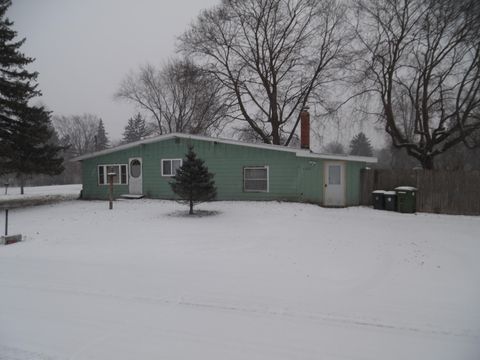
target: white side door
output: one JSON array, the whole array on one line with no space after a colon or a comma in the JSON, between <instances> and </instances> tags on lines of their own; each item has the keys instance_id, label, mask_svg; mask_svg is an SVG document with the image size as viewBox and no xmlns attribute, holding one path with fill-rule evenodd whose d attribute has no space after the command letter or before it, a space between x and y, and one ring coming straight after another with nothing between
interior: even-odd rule
<instances>
[{"instance_id":1,"label":"white side door","mask_svg":"<svg viewBox=\"0 0 480 360\"><path fill-rule=\"evenodd\" d=\"M324 167L324 206L341 207L346 206L345 185L345 163L340 161L326 161Z\"/></svg>"},{"instance_id":2,"label":"white side door","mask_svg":"<svg viewBox=\"0 0 480 360\"><path fill-rule=\"evenodd\" d=\"M142 158L129 158L129 193L136 195L143 195L142 174Z\"/></svg>"}]
</instances>

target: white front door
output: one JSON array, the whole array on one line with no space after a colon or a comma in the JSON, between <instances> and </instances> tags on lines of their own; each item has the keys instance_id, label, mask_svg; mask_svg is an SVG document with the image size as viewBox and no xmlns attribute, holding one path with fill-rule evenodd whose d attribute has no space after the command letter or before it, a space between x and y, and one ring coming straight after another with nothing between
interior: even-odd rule
<instances>
[{"instance_id":1,"label":"white front door","mask_svg":"<svg viewBox=\"0 0 480 360\"><path fill-rule=\"evenodd\" d=\"M141 195L143 194L142 179L142 158L129 158L129 194Z\"/></svg>"},{"instance_id":2,"label":"white front door","mask_svg":"<svg viewBox=\"0 0 480 360\"><path fill-rule=\"evenodd\" d=\"M324 206L341 207L346 206L345 195L345 163L336 161L327 161L325 163L324 174L325 172L324 181Z\"/></svg>"}]
</instances>

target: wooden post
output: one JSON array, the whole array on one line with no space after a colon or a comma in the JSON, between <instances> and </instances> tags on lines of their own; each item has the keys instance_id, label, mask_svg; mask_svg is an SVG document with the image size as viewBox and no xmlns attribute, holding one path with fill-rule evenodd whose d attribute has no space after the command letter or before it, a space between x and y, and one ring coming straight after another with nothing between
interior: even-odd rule
<instances>
[{"instance_id":1,"label":"wooden post","mask_svg":"<svg viewBox=\"0 0 480 360\"><path fill-rule=\"evenodd\" d=\"M9 235L8 234L8 211L10 210L6 209L5 210L5 236Z\"/></svg>"},{"instance_id":2,"label":"wooden post","mask_svg":"<svg viewBox=\"0 0 480 360\"><path fill-rule=\"evenodd\" d=\"M4 183L5 190L5 194L6 196L8 192L8 188L9 184L7 181L6 183Z\"/></svg>"},{"instance_id":3,"label":"wooden post","mask_svg":"<svg viewBox=\"0 0 480 360\"><path fill-rule=\"evenodd\" d=\"M109 182L109 209L112 210L113 208L113 179L116 174L117 173L112 172L107 174Z\"/></svg>"}]
</instances>

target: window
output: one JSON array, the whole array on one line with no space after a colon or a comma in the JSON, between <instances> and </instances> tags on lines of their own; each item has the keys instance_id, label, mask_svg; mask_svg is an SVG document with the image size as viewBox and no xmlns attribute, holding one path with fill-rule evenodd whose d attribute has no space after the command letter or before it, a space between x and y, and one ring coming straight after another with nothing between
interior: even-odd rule
<instances>
[{"instance_id":1,"label":"window","mask_svg":"<svg viewBox=\"0 0 480 360\"><path fill-rule=\"evenodd\" d=\"M182 165L182 159L162 159L162 176L175 176L177 171Z\"/></svg>"},{"instance_id":2,"label":"window","mask_svg":"<svg viewBox=\"0 0 480 360\"><path fill-rule=\"evenodd\" d=\"M269 183L268 185L269 179L269 169L267 165L262 167L244 167L244 191L249 192L269 192Z\"/></svg>"},{"instance_id":3,"label":"window","mask_svg":"<svg viewBox=\"0 0 480 360\"><path fill-rule=\"evenodd\" d=\"M138 178L141 174L141 162L137 159L135 159L130 162L130 176L134 178Z\"/></svg>"},{"instance_id":4,"label":"window","mask_svg":"<svg viewBox=\"0 0 480 360\"><path fill-rule=\"evenodd\" d=\"M339 165L329 165L328 172L328 184L331 185L337 185L341 184L341 166Z\"/></svg>"},{"instance_id":5,"label":"window","mask_svg":"<svg viewBox=\"0 0 480 360\"><path fill-rule=\"evenodd\" d=\"M113 180L113 185L122 185L127 184L127 164L119 164L111 165L98 165L98 185L108 185L108 173L114 173Z\"/></svg>"}]
</instances>

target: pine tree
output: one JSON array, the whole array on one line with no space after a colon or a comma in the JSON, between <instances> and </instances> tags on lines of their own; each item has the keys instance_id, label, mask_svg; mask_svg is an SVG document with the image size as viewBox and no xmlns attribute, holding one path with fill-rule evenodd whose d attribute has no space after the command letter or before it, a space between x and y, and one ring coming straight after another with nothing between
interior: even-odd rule
<instances>
[{"instance_id":1,"label":"pine tree","mask_svg":"<svg viewBox=\"0 0 480 360\"><path fill-rule=\"evenodd\" d=\"M100 118L97 130L96 141L96 149L94 150L98 151L103 150L109 147L109 141L107 133L104 126L102 118L101 120Z\"/></svg>"},{"instance_id":2,"label":"pine tree","mask_svg":"<svg viewBox=\"0 0 480 360\"><path fill-rule=\"evenodd\" d=\"M7 10L11 4L11 0L0 0L0 175L10 173L15 174L21 178L34 173L55 174L62 170L61 165L57 166L61 159L58 155L62 148L57 146L51 145L50 140L54 134L50 124L50 114L41 106L33 107L29 106L29 101L40 93L35 82L38 74L28 71L24 68L35 60L27 57L19 50L25 41L24 39L15 42L16 32L10 28L13 24L6 16Z\"/></svg>"},{"instance_id":3,"label":"pine tree","mask_svg":"<svg viewBox=\"0 0 480 360\"><path fill-rule=\"evenodd\" d=\"M363 132L360 132L360 133L353 137L353 138L350 143L350 155L367 156L373 156L373 149L371 145L369 140Z\"/></svg>"},{"instance_id":4,"label":"pine tree","mask_svg":"<svg viewBox=\"0 0 480 360\"><path fill-rule=\"evenodd\" d=\"M29 73L23 68L32 62L32 58L25 57L19 50L25 39L15 42L16 32L10 28L14 24L6 16L7 9L11 5L11 1L7 0L0 0L0 72L1 76L0 87L0 172L5 173L6 169L3 164L12 160L12 154L7 153L8 147L12 140L11 137L14 130L14 127L20 113L26 109L28 100L40 93L31 82L35 81L38 73Z\"/></svg>"},{"instance_id":5,"label":"pine tree","mask_svg":"<svg viewBox=\"0 0 480 360\"><path fill-rule=\"evenodd\" d=\"M24 186L26 178L35 174L56 175L60 174L63 170L63 159L59 154L66 148L57 145L57 137L50 120L50 113L42 107L32 107L25 110L18 121L15 122L7 149L8 153L14 154L14 158L10 159L3 164L5 166L6 172L15 174L20 183L22 195L24 192Z\"/></svg>"},{"instance_id":6,"label":"pine tree","mask_svg":"<svg viewBox=\"0 0 480 360\"><path fill-rule=\"evenodd\" d=\"M213 200L216 196L216 187L213 179L214 175L208 171L208 168L204 165L204 161L198 158L196 154L193 150L193 146L190 146L186 155L186 159L178 170L174 178L174 182L170 183L173 192L179 196L182 202L189 204L190 209L189 214L193 215L193 207L196 203Z\"/></svg>"},{"instance_id":7,"label":"pine tree","mask_svg":"<svg viewBox=\"0 0 480 360\"><path fill-rule=\"evenodd\" d=\"M324 146L323 151L329 154L337 154L341 155L346 154L343 144L340 143L336 141L333 141Z\"/></svg>"},{"instance_id":8,"label":"pine tree","mask_svg":"<svg viewBox=\"0 0 480 360\"><path fill-rule=\"evenodd\" d=\"M144 118L139 112L137 115L129 119L127 124L124 129L123 138L123 142L128 143L138 141L147 136L150 135L150 131L148 128Z\"/></svg>"}]
</instances>

